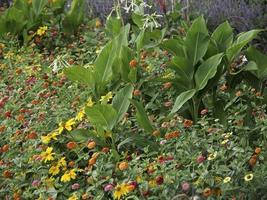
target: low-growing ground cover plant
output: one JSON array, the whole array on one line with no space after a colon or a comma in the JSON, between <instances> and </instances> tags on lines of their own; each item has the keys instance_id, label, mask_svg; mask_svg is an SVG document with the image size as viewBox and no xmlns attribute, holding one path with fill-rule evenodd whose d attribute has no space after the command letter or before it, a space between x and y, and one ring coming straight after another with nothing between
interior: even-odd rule
<instances>
[{"instance_id":1,"label":"low-growing ground cover plant","mask_svg":"<svg viewBox=\"0 0 267 200\"><path fill-rule=\"evenodd\" d=\"M99 20L94 21L96 26L84 25L69 44L64 44L60 37L60 31L55 37L57 44L51 44L50 35L54 31L51 27L37 29L42 33L41 42L34 40L27 46L20 48L17 39L3 40L0 47L1 53L0 104L1 113L0 136L0 166L1 172L0 197L4 199L67 199L71 200L84 199L266 199L267 178L266 151L266 93L265 89L266 73L265 55L254 47L249 47L249 43L262 30L254 30L235 36L229 23L225 22L211 34L203 17L196 18L183 33L170 31L166 28L146 27L142 24L144 16L141 12L134 12L132 24L123 24L121 18L109 16L104 29Z\"/></svg>"}]
</instances>

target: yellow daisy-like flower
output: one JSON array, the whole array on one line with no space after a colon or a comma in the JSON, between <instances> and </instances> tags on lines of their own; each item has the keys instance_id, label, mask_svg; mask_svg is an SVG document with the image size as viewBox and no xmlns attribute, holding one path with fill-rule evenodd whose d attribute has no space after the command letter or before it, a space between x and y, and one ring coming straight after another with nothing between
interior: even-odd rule
<instances>
[{"instance_id":1,"label":"yellow daisy-like flower","mask_svg":"<svg viewBox=\"0 0 267 200\"><path fill-rule=\"evenodd\" d=\"M115 199L116 199L120 200L121 198L122 197L126 195L130 192L129 188L127 184L123 183L124 184L117 185L113 194L114 198Z\"/></svg>"},{"instance_id":2,"label":"yellow daisy-like flower","mask_svg":"<svg viewBox=\"0 0 267 200\"><path fill-rule=\"evenodd\" d=\"M60 171L59 166L57 165L55 165L51 167L50 166L49 173L50 174L54 175L53 176L57 175Z\"/></svg>"},{"instance_id":3,"label":"yellow daisy-like flower","mask_svg":"<svg viewBox=\"0 0 267 200\"><path fill-rule=\"evenodd\" d=\"M223 181L223 183L227 183L231 181L231 177L225 177Z\"/></svg>"},{"instance_id":4,"label":"yellow daisy-like flower","mask_svg":"<svg viewBox=\"0 0 267 200\"><path fill-rule=\"evenodd\" d=\"M75 193L70 197L69 196L68 200L78 200L78 198Z\"/></svg>"},{"instance_id":5,"label":"yellow daisy-like flower","mask_svg":"<svg viewBox=\"0 0 267 200\"><path fill-rule=\"evenodd\" d=\"M36 33L37 35L41 36L45 34L48 28L47 26L42 26L44 27L39 27L39 28Z\"/></svg>"},{"instance_id":6,"label":"yellow daisy-like flower","mask_svg":"<svg viewBox=\"0 0 267 200\"><path fill-rule=\"evenodd\" d=\"M83 121L81 120L84 118L85 114L85 108L82 108L82 110L80 110L75 118L75 120L79 121Z\"/></svg>"},{"instance_id":7,"label":"yellow daisy-like flower","mask_svg":"<svg viewBox=\"0 0 267 200\"><path fill-rule=\"evenodd\" d=\"M100 102L103 103L107 103L111 100L113 95L112 92L108 92L105 96L101 96Z\"/></svg>"},{"instance_id":8,"label":"yellow daisy-like flower","mask_svg":"<svg viewBox=\"0 0 267 200\"><path fill-rule=\"evenodd\" d=\"M71 179L70 174L66 172L67 173L64 173L60 180L63 182L69 182Z\"/></svg>"},{"instance_id":9,"label":"yellow daisy-like flower","mask_svg":"<svg viewBox=\"0 0 267 200\"><path fill-rule=\"evenodd\" d=\"M55 130L60 134L64 131L64 126L63 122L60 122L59 125L58 129Z\"/></svg>"},{"instance_id":10,"label":"yellow daisy-like flower","mask_svg":"<svg viewBox=\"0 0 267 200\"><path fill-rule=\"evenodd\" d=\"M63 168L67 166L67 164L65 158L66 157L62 157L58 162L58 164L56 164L60 167L64 167Z\"/></svg>"},{"instance_id":11,"label":"yellow daisy-like flower","mask_svg":"<svg viewBox=\"0 0 267 200\"><path fill-rule=\"evenodd\" d=\"M64 182L68 182L72 179L75 179L76 178L76 174L75 169L72 169L72 170L65 172L63 176L61 177L61 181Z\"/></svg>"},{"instance_id":12,"label":"yellow daisy-like flower","mask_svg":"<svg viewBox=\"0 0 267 200\"><path fill-rule=\"evenodd\" d=\"M46 144L50 143L51 139L52 138L48 135L44 136L41 136L41 139L42 143Z\"/></svg>"},{"instance_id":13,"label":"yellow daisy-like flower","mask_svg":"<svg viewBox=\"0 0 267 200\"><path fill-rule=\"evenodd\" d=\"M76 124L74 123L76 123L74 118L72 118L68 120L65 124L65 126L66 130L71 131L72 130L72 126Z\"/></svg>"},{"instance_id":14,"label":"yellow daisy-like flower","mask_svg":"<svg viewBox=\"0 0 267 200\"><path fill-rule=\"evenodd\" d=\"M54 157L53 157L55 153L52 153L53 149L52 147L48 147L45 152L42 152L41 155L43 161L45 162L49 161L54 160Z\"/></svg>"},{"instance_id":15,"label":"yellow daisy-like flower","mask_svg":"<svg viewBox=\"0 0 267 200\"><path fill-rule=\"evenodd\" d=\"M76 178L76 174L75 169L71 169L73 170L70 170L69 174L70 174L71 179L75 179Z\"/></svg>"},{"instance_id":16,"label":"yellow daisy-like flower","mask_svg":"<svg viewBox=\"0 0 267 200\"><path fill-rule=\"evenodd\" d=\"M244 180L247 182L252 180L254 176L251 172L250 174L245 175Z\"/></svg>"},{"instance_id":17,"label":"yellow daisy-like flower","mask_svg":"<svg viewBox=\"0 0 267 200\"><path fill-rule=\"evenodd\" d=\"M89 97L87 101L86 107L87 105L87 107L91 107L95 104L94 103L92 99L92 97Z\"/></svg>"},{"instance_id":18,"label":"yellow daisy-like flower","mask_svg":"<svg viewBox=\"0 0 267 200\"><path fill-rule=\"evenodd\" d=\"M217 152L216 152L209 154L208 159L210 162L210 160L214 160L217 156Z\"/></svg>"}]
</instances>

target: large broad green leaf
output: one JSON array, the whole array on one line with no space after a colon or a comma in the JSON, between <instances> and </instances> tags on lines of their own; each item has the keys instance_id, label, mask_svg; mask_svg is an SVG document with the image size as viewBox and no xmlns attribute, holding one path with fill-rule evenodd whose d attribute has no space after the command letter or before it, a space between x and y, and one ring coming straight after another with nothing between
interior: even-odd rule
<instances>
[{"instance_id":1,"label":"large broad green leaf","mask_svg":"<svg viewBox=\"0 0 267 200\"><path fill-rule=\"evenodd\" d=\"M239 54L244 47L258 35L258 33L262 31L263 30L252 30L247 32L246 32L239 34L239 35L236 41L233 43L231 47L227 49L226 54L229 61L232 62Z\"/></svg>"},{"instance_id":2,"label":"large broad green leaf","mask_svg":"<svg viewBox=\"0 0 267 200\"><path fill-rule=\"evenodd\" d=\"M215 31L213 33L211 37L211 41L209 47L208 46L208 51L207 53L209 57L214 55L218 53L224 52L232 45L233 41L233 30L229 23L226 21L217 27Z\"/></svg>"},{"instance_id":3,"label":"large broad green leaf","mask_svg":"<svg viewBox=\"0 0 267 200\"><path fill-rule=\"evenodd\" d=\"M191 35L195 35L195 33L203 33L204 35L208 35L208 31L205 20L203 16L201 16L199 17L193 21L193 22L187 33L187 37Z\"/></svg>"},{"instance_id":4,"label":"large broad green leaf","mask_svg":"<svg viewBox=\"0 0 267 200\"><path fill-rule=\"evenodd\" d=\"M175 113L180 110L183 105L195 95L196 91L197 90L193 89L191 90L190 90L183 92L177 97L174 105L171 111L171 114Z\"/></svg>"},{"instance_id":5,"label":"large broad green leaf","mask_svg":"<svg viewBox=\"0 0 267 200\"><path fill-rule=\"evenodd\" d=\"M136 110L136 117L137 121L139 124L146 132L151 133L153 132L153 126L151 124L143 106L140 102L134 100L130 100L133 105L135 106Z\"/></svg>"},{"instance_id":6,"label":"large broad green leaf","mask_svg":"<svg viewBox=\"0 0 267 200\"><path fill-rule=\"evenodd\" d=\"M172 69L176 70L176 71L179 76L179 71L181 72L180 76L187 80L188 82L192 81L192 80L194 73L194 68L191 64L191 61L185 58L186 57L175 56L172 61L172 63L177 67Z\"/></svg>"},{"instance_id":7,"label":"large broad green leaf","mask_svg":"<svg viewBox=\"0 0 267 200\"><path fill-rule=\"evenodd\" d=\"M129 107L130 103L129 99L133 98L132 97L132 93L134 89L135 88L131 85L128 85L122 89L117 93L113 99L112 104L113 108L115 108L116 109L118 114L116 120L116 122L118 122L123 118Z\"/></svg>"},{"instance_id":8,"label":"large broad green leaf","mask_svg":"<svg viewBox=\"0 0 267 200\"><path fill-rule=\"evenodd\" d=\"M187 37L185 41L185 47L187 59L191 61L192 65L195 66L203 57L206 53L208 48L209 42L209 36L200 32L195 32L197 33L187 35Z\"/></svg>"},{"instance_id":9,"label":"large broad green leaf","mask_svg":"<svg viewBox=\"0 0 267 200\"><path fill-rule=\"evenodd\" d=\"M229 48L233 41L233 30L229 23L226 21L217 27L215 31L213 33L211 37L215 42L219 52L225 52L226 49Z\"/></svg>"},{"instance_id":10,"label":"large broad green leaf","mask_svg":"<svg viewBox=\"0 0 267 200\"><path fill-rule=\"evenodd\" d=\"M33 10L35 14L37 17L42 13L45 6L47 5L48 1L49 0L32 0L32 2Z\"/></svg>"},{"instance_id":11,"label":"large broad green leaf","mask_svg":"<svg viewBox=\"0 0 267 200\"><path fill-rule=\"evenodd\" d=\"M90 122L95 125L95 126L108 131L111 131L114 126L116 123L116 118L118 114L116 110L110 105L109 104L105 105L100 104L89 108L88 106L85 110L85 111L87 115Z\"/></svg>"},{"instance_id":12,"label":"large broad green leaf","mask_svg":"<svg viewBox=\"0 0 267 200\"><path fill-rule=\"evenodd\" d=\"M184 57L186 56L184 50L183 45L184 41L183 40L175 39L171 39L163 41L160 45L160 47L164 49L170 53L176 56L180 56Z\"/></svg>"},{"instance_id":13,"label":"large broad green leaf","mask_svg":"<svg viewBox=\"0 0 267 200\"><path fill-rule=\"evenodd\" d=\"M223 55L222 53L216 55L211 57L200 65L195 74L196 89L198 90L202 90L207 84L210 79L214 77L217 71L217 68L218 66L221 62Z\"/></svg>"},{"instance_id":14,"label":"large broad green leaf","mask_svg":"<svg viewBox=\"0 0 267 200\"><path fill-rule=\"evenodd\" d=\"M75 81L77 81L81 83L90 85L90 86L94 87L95 84L94 75L93 69L89 68L87 68L76 66L78 67L74 67L66 68L65 67L64 72L70 80Z\"/></svg>"},{"instance_id":15,"label":"large broad green leaf","mask_svg":"<svg viewBox=\"0 0 267 200\"><path fill-rule=\"evenodd\" d=\"M267 55L264 54L259 51L255 48L254 47L250 47L246 52L246 54L249 60L253 61L257 64L258 70L252 72L257 78L262 79L262 80L267 78Z\"/></svg>"},{"instance_id":16,"label":"large broad green leaf","mask_svg":"<svg viewBox=\"0 0 267 200\"><path fill-rule=\"evenodd\" d=\"M125 49L123 47L128 45L128 37L130 26L128 25L123 28L123 29L120 34L105 46L99 55L95 62L95 67L97 79L96 80L100 87L105 85L111 80L113 76L112 69L113 64L116 59L117 55L122 55L122 51Z\"/></svg>"},{"instance_id":17,"label":"large broad green leaf","mask_svg":"<svg viewBox=\"0 0 267 200\"><path fill-rule=\"evenodd\" d=\"M7 10L7 13L5 18L5 22L6 30L9 32L16 34L22 32L24 26L26 25L27 21L25 19L25 13L21 10L20 10L15 7L11 7L11 8Z\"/></svg>"}]
</instances>

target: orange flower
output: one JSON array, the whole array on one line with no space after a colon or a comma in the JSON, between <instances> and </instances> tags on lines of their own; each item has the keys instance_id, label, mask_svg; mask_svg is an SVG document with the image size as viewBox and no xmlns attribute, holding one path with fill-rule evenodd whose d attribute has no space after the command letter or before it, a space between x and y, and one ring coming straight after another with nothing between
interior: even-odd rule
<instances>
[{"instance_id":1,"label":"orange flower","mask_svg":"<svg viewBox=\"0 0 267 200\"><path fill-rule=\"evenodd\" d=\"M141 91L137 89L133 91L133 95L136 96L140 96L141 95Z\"/></svg>"},{"instance_id":2,"label":"orange flower","mask_svg":"<svg viewBox=\"0 0 267 200\"><path fill-rule=\"evenodd\" d=\"M175 131L170 133L169 133L165 135L165 139L168 140L175 138L180 136L180 132L179 131Z\"/></svg>"},{"instance_id":3,"label":"orange flower","mask_svg":"<svg viewBox=\"0 0 267 200\"><path fill-rule=\"evenodd\" d=\"M94 149L96 145L97 144L93 141L89 142L87 145L88 149Z\"/></svg>"},{"instance_id":4,"label":"orange flower","mask_svg":"<svg viewBox=\"0 0 267 200\"><path fill-rule=\"evenodd\" d=\"M205 188L202 193L203 196L206 197L207 197L211 196L212 192L213 191L209 188Z\"/></svg>"},{"instance_id":5,"label":"orange flower","mask_svg":"<svg viewBox=\"0 0 267 200\"><path fill-rule=\"evenodd\" d=\"M191 120L185 119L183 123L183 124L185 128L189 128L193 125L193 121Z\"/></svg>"},{"instance_id":6,"label":"orange flower","mask_svg":"<svg viewBox=\"0 0 267 200\"><path fill-rule=\"evenodd\" d=\"M168 89L172 87L172 83L170 82L166 82L168 83L164 83L163 86L164 89Z\"/></svg>"},{"instance_id":7,"label":"orange flower","mask_svg":"<svg viewBox=\"0 0 267 200\"><path fill-rule=\"evenodd\" d=\"M138 64L138 62L134 59L132 60L131 60L129 64L131 68L136 68Z\"/></svg>"},{"instance_id":8,"label":"orange flower","mask_svg":"<svg viewBox=\"0 0 267 200\"><path fill-rule=\"evenodd\" d=\"M96 162L96 157L94 157L92 158L88 161L89 162L87 163L91 166L95 164Z\"/></svg>"},{"instance_id":9,"label":"orange flower","mask_svg":"<svg viewBox=\"0 0 267 200\"><path fill-rule=\"evenodd\" d=\"M2 150L2 152L7 152L9 150L9 146L10 145L6 144L1 148Z\"/></svg>"},{"instance_id":10,"label":"orange flower","mask_svg":"<svg viewBox=\"0 0 267 200\"><path fill-rule=\"evenodd\" d=\"M66 146L67 146L68 149L72 149L76 148L77 145L76 142L68 142Z\"/></svg>"},{"instance_id":11,"label":"orange flower","mask_svg":"<svg viewBox=\"0 0 267 200\"><path fill-rule=\"evenodd\" d=\"M124 161L125 162L121 162L118 167L121 171L125 170L129 167L128 163Z\"/></svg>"},{"instance_id":12,"label":"orange flower","mask_svg":"<svg viewBox=\"0 0 267 200\"><path fill-rule=\"evenodd\" d=\"M8 171L10 170L5 170L3 173L3 177L7 178L11 178L12 176L12 172Z\"/></svg>"},{"instance_id":13,"label":"orange flower","mask_svg":"<svg viewBox=\"0 0 267 200\"><path fill-rule=\"evenodd\" d=\"M26 136L26 139L36 139L37 137L37 136L36 132L32 132Z\"/></svg>"},{"instance_id":14,"label":"orange flower","mask_svg":"<svg viewBox=\"0 0 267 200\"><path fill-rule=\"evenodd\" d=\"M255 150L256 155L257 154L260 154L261 150L260 146L259 148L258 146Z\"/></svg>"}]
</instances>

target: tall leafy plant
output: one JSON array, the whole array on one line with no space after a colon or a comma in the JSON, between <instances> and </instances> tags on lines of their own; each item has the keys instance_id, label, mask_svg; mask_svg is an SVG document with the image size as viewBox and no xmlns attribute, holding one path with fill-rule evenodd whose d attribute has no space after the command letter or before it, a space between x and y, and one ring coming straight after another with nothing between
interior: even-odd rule
<instances>
[{"instance_id":1,"label":"tall leafy plant","mask_svg":"<svg viewBox=\"0 0 267 200\"><path fill-rule=\"evenodd\" d=\"M171 114L175 113L181 109L184 104L187 107L192 117L196 122L200 106L203 102L204 96L212 89L214 98L213 100L214 106L216 101L216 88L221 77L225 75L227 71L229 74L231 70L231 65L239 56L244 47L252 40L254 39L261 30L254 30L240 34L235 41L232 29L228 22L223 23L215 30L210 37L204 18L201 16L193 22L185 38L170 39L163 42L161 46L174 55L172 60L169 65L176 73L175 79L173 81L179 95L178 96L172 109ZM230 74L230 76L234 76L236 74Z\"/></svg>"}]
</instances>

